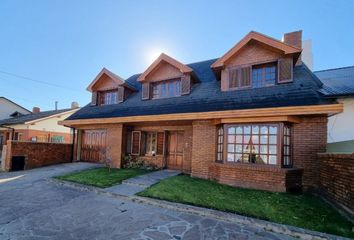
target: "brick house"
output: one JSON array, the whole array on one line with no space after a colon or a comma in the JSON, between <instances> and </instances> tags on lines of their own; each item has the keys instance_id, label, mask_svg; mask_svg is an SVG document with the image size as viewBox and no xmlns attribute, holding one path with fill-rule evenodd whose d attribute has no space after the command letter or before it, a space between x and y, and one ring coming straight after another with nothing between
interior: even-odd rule
<instances>
[{"instance_id":1,"label":"brick house","mask_svg":"<svg viewBox=\"0 0 354 240\"><path fill-rule=\"evenodd\" d=\"M58 121L65 119L79 109L75 108L70 108L57 110L45 111L40 111L39 107L34 107L32 112L26 114L22 114L1 120L0 121L0 152L3 145L6 145L7 140L41 142L71 143L71 132L70 128L58 125Z\"/></svg>"},{"instance_id":2,"label":"brick house","mask_svg":"<svg viewBox=\"0 0 354 240\"><path fill-rule=\"evenodd\" d=\"M72 115L60 124L75 128L77 132L75 143L76 150L74 154L74 160L95 162L104 160L107 153L112 159L112 166L118 168L122 167L122 159L126 156L140 159L163 168L178 169L193 176L213 180L230 185L275 191L286 191L301 187L308 190L318 184L318 167L316 154L325 151L327 131L327 116L342 112L342 105L331 99L324 98L319 91L323 83L301 62L301 31L285 34L282 41L252 31L220 58L189 64L184 64L162 53L142 74L134 75L125 80L104 68L86 89L92 93L92 102Z\"/></svg>"}]
</instances>

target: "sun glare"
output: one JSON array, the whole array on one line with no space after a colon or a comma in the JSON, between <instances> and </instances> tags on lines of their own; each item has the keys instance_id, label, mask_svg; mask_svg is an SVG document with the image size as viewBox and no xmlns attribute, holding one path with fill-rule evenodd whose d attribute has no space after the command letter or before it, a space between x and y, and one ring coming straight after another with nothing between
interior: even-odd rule
<instances>
[{"instance_id":1,"label":"sun glare","mask_svg":"<svg viewBox=\"0 0 354 240\"><path fill-rule=\"evenodd\" d=\"M146 53L146 60L148 64L150 64L154 62L160 55L162 53L169 54L169 51L167 49L161 48L153 48L149 49Z\"/></svg>"}]
</instances>

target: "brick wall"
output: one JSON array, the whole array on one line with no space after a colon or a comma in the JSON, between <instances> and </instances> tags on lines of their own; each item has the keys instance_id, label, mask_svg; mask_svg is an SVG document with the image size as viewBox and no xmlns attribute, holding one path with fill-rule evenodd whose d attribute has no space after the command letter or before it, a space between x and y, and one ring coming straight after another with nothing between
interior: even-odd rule
<instances>
[{"instance_id":1,"label":"brick wall","mask_svg":"<svg viewBox=\"0 0 354 240\"><path fill-rule=\"evenodd\" d=\"M321 153L326 151L327 135L327 117L323 116L324 117L305 117L301 119L301 123L293 125L293 161L294 167L304 169L303 176L303 182L304 190L310 190L318 185L319 177L319 164L317 156L317 153Z\"/></svg>"},{"instance_id":2,"label":"brick wall","mask_svg":"<svg viewBox=\"0 0 354 240\"><path fill-rule=\"evenodd\" d=\"M301 185L302 169L287 169L270 166L266 166L262 165L258 166L246 164L228 164L214 163L209 166L209 178L228 185L246 188L260 189L265 190L282 192L295 190L300 189Z\"/></svg>"},{"instance_id":3,"label":"brick wall","mask_svg":"<svg viewBox=\"0 0 354 240\"><path fill-rule=\"evenodd\" d=\"M11 161L13 156L25 156L25 169L30 169L50 165L62 163L67 163L71 161L72 148L72 144L43 143L26 142L12 141L7 141L6 153L5 160L5 170L8 171L11 169Z\"/></svg>"},{"instance_id":4,"label":"brick wall","mask_svg":"<svg viewBox=\"0 0 354 240\"><path fill-rule=\"evenodd\" d=\"M212 121L193 121L193 137L192 146L193 144L192 152L191 175L195 177L204 178L209 178L209 166L215 162L216 148L216 126L212 125Z\"/></svg>"},{"instance_id":5,"label":"brick wall","mask_svg":"<svg viewBox=\"0 0 354 240\"><path fill-rule=\"evenodd\" d=\"M334 202L345 210L354 218L354 154L333 154L328 153L324 154L318 154L318 158L320 163L319 188L320 191L325 197Z\"/></svg>"},{"instance_id":6,"label":"brick wall","mask_svg":"<svg viewBox=\"0 0 354 240\"><path fill-rule=\"evenodd\" d=\"M14 132L20 134L20 141L31 141L33 137L35 137L45 139L45 140L47 143L49 138L49 140L54 136L62 136L64 139L64 143L72 143L72 134L68 133L64 133L56 132L45 131L29 129L18 129ZM5 131L0 132L0 134L4 134L5 136L6 132L9 132L10 134L10 140L12 137L12 131L8 130Z\"/></svg>"}]
</instances>

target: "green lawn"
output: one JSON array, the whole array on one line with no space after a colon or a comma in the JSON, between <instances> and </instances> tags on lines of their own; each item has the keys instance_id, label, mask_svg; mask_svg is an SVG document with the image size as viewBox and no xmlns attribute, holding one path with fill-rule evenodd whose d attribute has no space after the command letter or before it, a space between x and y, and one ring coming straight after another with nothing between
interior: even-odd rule
<instances>
[{"instance_id":1,"label":"green lawn","mask_svg":"<svg viewBox=\"0 0 354 240\"><path fill-rule=\"evenodd\" d=\"M130 178L150 172L152 172L148 170L131 168L132 169L111 169L109 172L108 168L97 168L95 169L91 169L73 173L61 176L55 177L62 180L76 182L82 184L94 186L104 188L119 184L124 180Z\"/></svg>"},{"instance_id":2,"label":"green lawn","mask_svg":"<svg viewBox=\"0 0 354 240\"><path fill-rule=\"evenodd\" d=\"M322 200L317 197L310 195L295 195L284 193L275 193L264 191L236 188L224 185L211 181L194 178L184 175L179 175L162 181L155 185L137 194L141 196L156 198L176 202L183 203L215 209L228 212L232 212L278 223L290 225L317 231L350 237L354 237L352 230L353 225L343 217L333 208Z\"/></svg>"}]
</instances>

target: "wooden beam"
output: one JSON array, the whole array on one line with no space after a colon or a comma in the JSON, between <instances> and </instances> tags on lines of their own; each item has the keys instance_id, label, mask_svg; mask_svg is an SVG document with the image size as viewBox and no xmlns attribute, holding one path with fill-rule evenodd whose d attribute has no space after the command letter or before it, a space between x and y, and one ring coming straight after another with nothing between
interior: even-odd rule
<instances>
[{"instance_id":1,"label":"wooden beam","mask_svg":"<svg viewBox=\"0 0 354 240\"><path fill-rule=\"evenodd\" d=\"M256 117L234 118L222 119L221 118L220 123L251 123L270 122L283 122L300 123L301 121L302 120L298 117L294 116L271 116L267 117Z\"/></svg>"},{"instance_id":2,"label":"wooden beam","mask_svg":"<svg viewBox=\"0 0 354 240\"><path fill-rule=\"evenodd\" d=\"M98 124L126 123L135 122L148 122L161 121L184 120L207 120L229 118L246 118L278 116L290 116L313 115L326 115L339 113L343 111L343 103L337 103L335 104L319 105L301 106L281 107L252 109L238 110L216 111L207 112L185 113L168 114L150 115L138 116L124 117L102 118L87 119L69 120L59 121L59 125L73 126L77 125Z\"/></svg>"}]
</instances>

